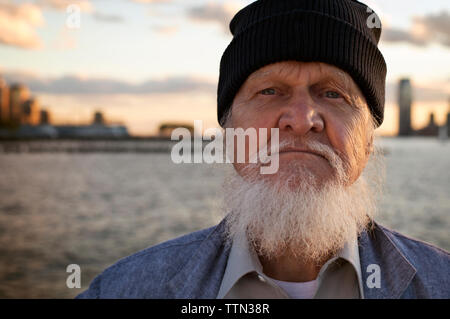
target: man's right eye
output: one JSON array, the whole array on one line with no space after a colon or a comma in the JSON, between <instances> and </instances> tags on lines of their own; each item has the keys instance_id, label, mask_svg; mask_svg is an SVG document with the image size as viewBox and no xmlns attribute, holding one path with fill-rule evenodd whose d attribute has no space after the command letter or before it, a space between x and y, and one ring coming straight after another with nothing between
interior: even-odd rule
<instances>
[{"instance_id":1,"label":"man's right eye","mask_svg":"<svg viewBox=\"0 0 450 319\"><path fill-rule=\"evenodd\" d=\"M259 93L263 95L274 95L276 92L274 88L268 88L261 90Z\"/></svg>"}]
</instances>

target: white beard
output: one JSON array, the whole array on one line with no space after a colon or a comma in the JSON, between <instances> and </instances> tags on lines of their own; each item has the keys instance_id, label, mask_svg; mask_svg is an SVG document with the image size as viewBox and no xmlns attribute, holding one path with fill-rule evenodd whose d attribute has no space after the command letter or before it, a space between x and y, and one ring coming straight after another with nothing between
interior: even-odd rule
<instances>
[{"instance_id":1,"label":"white beard","mask_svg":"<svg viewBox=\"0 0 450 319\"><path fill-rule=\"evenodd\" d=\"M314 177L308 169L301 165L293 165L287 168L280 168L276 182L268 182L261 176L254 178L243 178L232 168L223 185L224 196L223 211L227 215L227 238L231 241L237 236L245 235L259 255L267 259L272 259L288 254L306 261L320 262L343 247L346 242L351 238L359 235L373 218L376 210L376 198L381 191L383 171L378 169L374 170L369 178L370 183L366 182L366 178L362 176L350 186L344 186L342 172L338 172L337 177L332 179L319 188L313 185ZM302 178L301 183L297 181L295 189L289 186L293 175L295 179ZM381 157L367 163L382 164ZM334 163L333 167L339 170L343 163Z\"/></svg>"}]
</instances>

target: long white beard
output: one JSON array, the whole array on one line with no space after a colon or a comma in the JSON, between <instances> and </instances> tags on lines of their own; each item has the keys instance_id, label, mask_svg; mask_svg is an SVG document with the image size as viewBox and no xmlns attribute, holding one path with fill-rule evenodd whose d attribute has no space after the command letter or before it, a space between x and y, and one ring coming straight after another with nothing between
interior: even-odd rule
<instances>
[{"instance_id":1,"label":"long white beard","mask_svg":"<svg viewBox=\"0 0 450 319\"><path fill-rule=\"evenodd\" d=\"M229 240L245 234L259 255L267 259L272 259L287 254L313 262L320 262L325 258L341 249L350 238L359 235L373 218L376 210L376 197L381 194L382 180L379 175L384 173L378 169L374 170L369 177L360 176L358 180L349 186L344 186L343 177L330 180L319 188L314 185L313 181L314 177L308 169L300 165L295 165L284 170L280 167L276 183L269 182L262 177L246 179L237 174L235 170L231 169L223 185L224 197L223 210L227 215L227 234ZM289 182L291 176L302 176L303 182L297 183L295 188L290 187ZM371 162L382 164L378 158ZM366 178L375 183L367 183Z\"/></svg>"}]
</instances>

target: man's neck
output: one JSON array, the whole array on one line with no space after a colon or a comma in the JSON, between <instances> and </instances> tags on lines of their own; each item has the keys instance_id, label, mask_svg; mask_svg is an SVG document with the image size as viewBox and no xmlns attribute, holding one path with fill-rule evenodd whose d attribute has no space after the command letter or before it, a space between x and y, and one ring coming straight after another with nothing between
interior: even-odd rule
<instances>
[{"instance_id":1,"label":"man's neck","mask_svg":"<svg viewBox=\"0 0 450 319\"><path fill-rule=\"evenodd\" d=\"M320 262L308 260L301 257L294 256L291 254L284 254L276 258L270 259L258 256L263 268L263 272L268 276L276 280L292 282L305 282L315 280L317 277L321 268L329 258L325 258Z\"/></svg>"}]
</instances>

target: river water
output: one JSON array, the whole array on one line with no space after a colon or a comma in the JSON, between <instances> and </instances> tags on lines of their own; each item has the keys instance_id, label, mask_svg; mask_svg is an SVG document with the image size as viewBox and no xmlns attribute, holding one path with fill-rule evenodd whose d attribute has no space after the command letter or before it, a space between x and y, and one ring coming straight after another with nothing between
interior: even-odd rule
<instances>
[{"instance_id":1,"label":"river water","mask_svg":"<svg viewBox=\"0 0 450 319\"><path fill-rule=\"evenodd\" d=\"M87 154L61 153L10 153L0 155L0 298L71 298L85 289L96 274L119 259L149 246L189 232L216 224L221 218L218 206L223 170L220 165L196 164L173 164L168 153L91 153ZM423 240L450 251L450 142L444 143L434 139L418 138L403 139L393 138L383 138L379 142L386 152L386 191L381 204L377 221L406 235ZM67 274L66 267L70 264L78 264L81 268L81 289L69 289L66 285Z\"/></svg>"}]
</instances>

